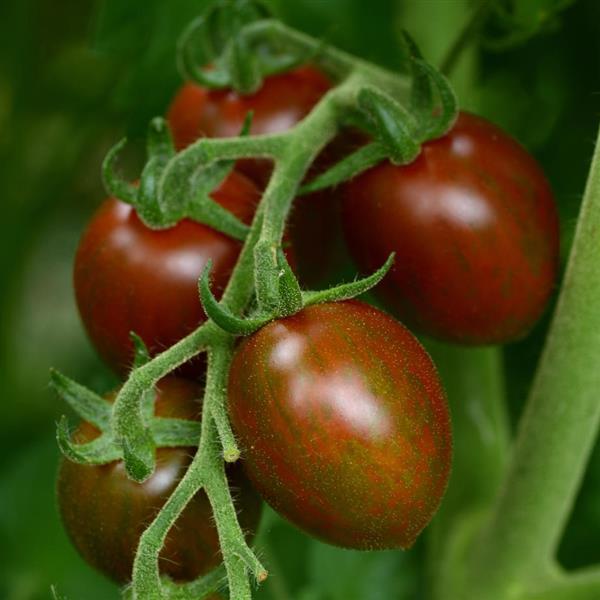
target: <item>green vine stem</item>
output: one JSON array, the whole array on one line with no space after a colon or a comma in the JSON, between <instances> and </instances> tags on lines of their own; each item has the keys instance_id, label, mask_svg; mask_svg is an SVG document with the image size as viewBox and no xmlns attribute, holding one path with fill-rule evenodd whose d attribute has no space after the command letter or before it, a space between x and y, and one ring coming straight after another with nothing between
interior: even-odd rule
<instances>
[{"instance_id":1,"label":"green vine stem","mask_svg":"<svg viewBox=\"0 0 600 600\"><path fill-rule=\"evenodd\" d=\"M598 429L600 414L597 392L600 387L600 312L597 307L600 293L600 143L597 143L573 245L556 311L526 409L521 421L512 459L499 499L473 550L471 576L466 597L499 600L529 589L552 571L555 552L577 493ZM600 580L595 577L580 586L579 597L591 600L600 597Z\"/></svg>"},{"instance_id":2,"label":"green vine stem","mask_svg":"<svg viewBox=\"0 0 600 600\"><path fill-rule=\"evenodd\" d=\"M465 348L428 340L426 345L440 373L447 392L452 414L454 447L453 467L450 482L443 503L428 530L428 569L430 573L429 597L438 600L445 600L457 573L462 572L459 566L462 556L453 556L455 537L462 535L462 523L474 514L478 514L492 503L498 491L509 455L510 445L510 434L505 405L504 374L501 349L495 348Z\"/></svg>"},{"instance_id":3,"label":"green vine stem","mask_svg":"<svg viewBox=\"0 0 600 600\"><path fill-rule=\"evenodd\" d=\"M600 584L600 569L597 567L590 569L581 570L570 575L561 577L556 581L525 593L517 598L517 600L590 600L599 598Z\"/></svg>"}]
</instances>

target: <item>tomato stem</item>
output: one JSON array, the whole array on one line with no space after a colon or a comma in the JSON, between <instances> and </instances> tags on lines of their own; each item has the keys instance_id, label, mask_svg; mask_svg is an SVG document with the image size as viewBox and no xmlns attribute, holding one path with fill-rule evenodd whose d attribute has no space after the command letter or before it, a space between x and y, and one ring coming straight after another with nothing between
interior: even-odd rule
<instances>
[{"instance_id":1,"label":"tomato stem","mask_svg":"<svg viewBox=\"0 0 600 600\"><path fill-rule=\"evenodd\" d=\"M600 352L600 312L597 307L600 296L600 246L597 239L600 226L600 138L594 156L564 281L545 347L524 414L521 420L512 458L498 501L473 551L469 597L484 597L490 600L506 598L508 591L532 585L553 570L555 552L576 496L600 424L600 404L597 397L600 379L597 363ZM595 576L580 589L590 590L587 596L583 591L578 597L590 599L600 597L600 580Z\"/></svg>"}]
</instances>

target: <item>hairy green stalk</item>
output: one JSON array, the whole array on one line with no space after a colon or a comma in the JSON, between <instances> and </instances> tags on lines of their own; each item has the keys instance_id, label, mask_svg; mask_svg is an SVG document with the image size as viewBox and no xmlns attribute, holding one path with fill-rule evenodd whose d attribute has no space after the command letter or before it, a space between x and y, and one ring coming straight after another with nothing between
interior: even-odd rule
<instances>
[{"instance_id":1,"label":"hairy green stalk","mask_svg":"<svg viewBox=\"0 0 600 600\"><path fill-rule=\"evenodd\" d=\"M600 292L600 142L596 147L569 262L548 338L520 426L511 463L495 508L474 548L466 597L503 600L517 594L524 594L553 570L554 555L581 482L600 422L600 404L597 393L600 388L600 313L598 306ZM589 595L577 596L591 600L600 597L600 581L595 577L579 588L589 590Z\"/></svg>"}]
</instances>

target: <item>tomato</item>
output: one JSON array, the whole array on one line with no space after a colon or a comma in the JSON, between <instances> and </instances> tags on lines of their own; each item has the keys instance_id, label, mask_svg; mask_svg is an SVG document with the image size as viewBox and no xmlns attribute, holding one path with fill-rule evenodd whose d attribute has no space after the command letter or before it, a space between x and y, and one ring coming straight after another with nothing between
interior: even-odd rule
<instances>
[{"instance_id":1,"label":"tomato","mask_svg":"<svg viewBox=\"0 0 600 600\"><path fill-rule=\"evenodd\" d=\"M351 253L362 271L371 272L382 264L392 251L397 252L394 266L377 290L385 304L404 321L425 333L453 342L468 344L495 344L516 339L527 333L540 316L553 289L557 271L559 248L558 216L550 187L538 164L518 143L488 121L467 113L461 113L456 124L446 136L425 144L419 157L411 165L399 167L384 162L344 185L343 216L345 233Z\"/></svg>"},{"instance_id":2,"label":"tomato","mask_svg":"<svg viewBox=\"0 0 600 600\"><path fill-rule=\"evenodd\" d=\"M161 508L187 469L195 448L162 448L157 450L157 466L153 475L141 485L128 479L122 461L96 466L81 465L63 459L60 466L57 485L59 510L65 527L74 545L88 563L118 583L127 583L131 578L134 554L141 534ZM201 490L190 501L169 533L160 556L160 571L176 580L192 580L218 565L220 561L218 537L209 500ZM154 414L164 417L195 419L199 418L201 389L199 385L181 378L167 377L158 384ZM244 476L240 468L236 464L228 473L231 486L236 489L235 496L241 524L245 531L255 531L260 515L260 500ZM79 444L93 440L99 433L91 424L83 422L73 436Z\"/></svg>"},{"instance_id":3,"label":"tomato","mask_svg":"<svg viewBox=\"0 0 600 600\"><path fill-rule=\"evenodd\" d=\"M204 225L185 219L167 230L151 230L142 223L132 207L114 199L106 200L92 219L79 244L74 266L74 284L78 308L89 336L104 360L120 374L130 369L133 356L133 345L129 335L132 330L143 339L153 355L165 349L192 331L206 318L200 304L197 287L198 278L209 258L213 261L212 278L214 291L218 296L226 285L240 252L241 243ZM214 199L246 223L250 222L259 199L255 186L242 175L233 172L212 195ZM199 371L194 364L184 372Z\"/></svg>"},{"instance_id":4,"label":"tomato","mask_svg":"<svg viewBox=\"0 0 600 600\"><path fill-rule=\"evenodd\" d=\"M233 427L241 446L249 479L267 502L291 522L321 540L344 547L362 549L409 547L436 511L446 488L451 462L451 428L445 395L434 365L422 346L404 326L379 310L360 302L351 301L311 306L290 317L270 323L242 342L233 359L229 383L229 409Z\"/></svg>"},{"instance_id":5,"label":"tomato","mask_svg":"<svg viewBox=\"0 0 600 600\"><path fill-rule=\"evenodd\" d=\"M185 84L177 93L168 111L168 118L177 148L182 149L200 137L227 137L239 135L245 118L250 110L253 114L251 135L285 132L304 118L330 88L330 83L323 74L311 67L301 67L290 72L269 77L264 82L262 87L254 94L243 96L231 90L207 90L193 83ZM316 285L338 266L340 258L336 252L342 245L336 242L342 238L339 229L339 197L330 190L303 196L296 200L290 222L289 230L298 264L299 275L306 285ZM238 162L238 168L251 178L262 188L267 181L271 171L271 164L268 160L249 159ZM321 171L356 143L352 140L338 140L324 151L312 173Z\"/></svg>"},{"instance_id":6,"label":"tomato","mask_svg":"<svg viewBox=\"0 0 600 600\"><path fill-rule=\"evenodd\" d=\"M193 83L187 83L177 93L168 111L168 117L176 147L180 150L195 141L200 137L229 137L239 135L247 114L252 111L253 115L250 133L254 135L284 132L291 128L308 114L330 87L330 83L323 74L311 67L302 67L289 72L267 78L260 89L252 95L241 95L232 90L207 90ZM259 183L264 183L270 172L272 166L266 161L242 161L241 169Z\"/></svg>"}]
</instances>

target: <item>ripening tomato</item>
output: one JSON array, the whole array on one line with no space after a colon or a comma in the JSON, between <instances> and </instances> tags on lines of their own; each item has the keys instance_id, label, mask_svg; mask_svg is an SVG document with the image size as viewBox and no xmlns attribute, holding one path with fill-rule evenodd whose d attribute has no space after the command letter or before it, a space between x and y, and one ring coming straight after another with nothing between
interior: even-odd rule
<instances>
[{"instance_id":1,"label":"ripening tomato","mask_svg":"<svg viewBox=\"0 0 600 600\"><path fill-rule=\"evenodd\" d=\"M250 133L255 135L282 132L288 130L305 117L330 88L330 81L313 67L302 67L289 72L268 77L256 93L243 96L232 90L208 90L192 83L185 84L177 93L168 111L168 118L177 148L182 149L201 137L227 137L239 135L246 115L252 110L253 118ZM341 236L339 229L339 196L330 190L299 197L295 202L290 221L289 230L301 279L308 285L315 285L337 267ZM359 143L353 137L345 136L328 147L319 158L311 173L318 173ZM263 188L268 179L272 166L268 160L249 159L238 161L237 167Z\"/></svg>"},{"instance_id":2,"label":"ripening tomato","mask_svg":"<svg viewBox=\"0 0 600 600\"><path fill-rule=\"evenodd\" d=\"M213 260L212 279L214 292L219 296L226 285L240 252L241 243L209 227L190 220L184 220L167 230L151 230L143 224L132 207L115 199L107 199L89 223L78 247L74 269L74 282L77 304L84 324L90 337L103 359L120 374L130 369L134 351L129 332L133 331L144 340L151 354L155 354L167 348L192 331L206 318L199 300L197 285L200 274L209 259ZM246 223L250 222L260 197L252 181L233 171L211 197Z\"/></svg>"},{"instance_id":3,"label":"ripening tomato","mask_svg":"<svg viewBox=\"0 0 600 600\"><path fill-rule=\"evenodd\" d=\"M115 581L122 584L130 581L134 557L140 536L170 495L185 472L192 458L195 448L162 448L157 450L157 465L154 474L141 485L127 478L123 461L118 461L103 465L81 465L63 459L60 466L57 484L59 510L66 530L76 548L88 563ZM190 501L169 533L160 555L160 571L176 580L192 580L220 564L219 542L210 504L204 492L200 491ZM155 414L161 417L199 419L202 388L193 382L174 377L166 377L157 386ZM231 487L234 491L238 513L244 531L256 531L262 504L238 465L233 465L228 474ZM89 423L83 422L74 434L74 440L79 443L90 442L100 433Z\"/></svg>"},{"instance_id":4,"label":"ripening tomato","mask_svg":"<svg viewBox=\"0 0 600 600\"><path fill-rule=\"evenodd\" d=\"M423 347L405 327L386 314L362 302L350 301L311 306L290 317L272 322L242 342L232 361L229 384L229 410L234 430L242 448L247 475L264 499L288 520L321 540L348 548L367 549L409 547L434 515L446 488L451 462L451 429L446 398L435 367Z\"/></svg>"},{"instance_id":5,"label":"ripening tomato","mask_svg":"<svg viewBox=\"0 0 600 600\"><path fill-rule=\"evenodd\" d=\"M382 264L391 252L396 252L396 260L389 274L376 290L388 307L404 321L423 332L448 341L467 344L486 344L503 343L524 336L541 315L553 288L557 271L559 248L559 232L557 212L550 187L538 164L520 145L501 130L482 118L462 112L456 124L446 136L425 144L419 157L408 166L395 166L386 162L371 169L344 185L343 214L345 234L351 253L362 271L371 272Z\"/></svg>"}]
</instances>

